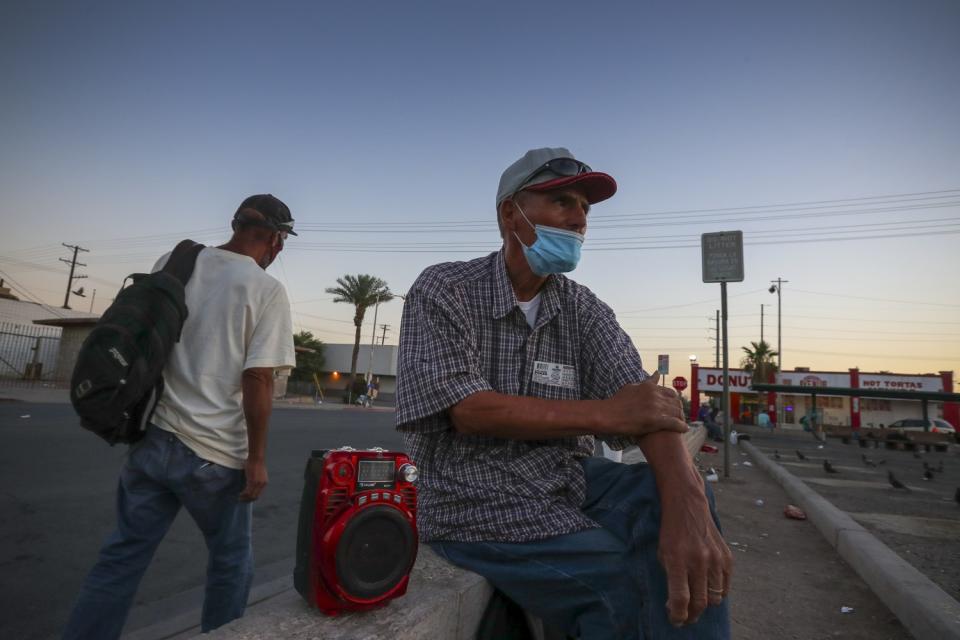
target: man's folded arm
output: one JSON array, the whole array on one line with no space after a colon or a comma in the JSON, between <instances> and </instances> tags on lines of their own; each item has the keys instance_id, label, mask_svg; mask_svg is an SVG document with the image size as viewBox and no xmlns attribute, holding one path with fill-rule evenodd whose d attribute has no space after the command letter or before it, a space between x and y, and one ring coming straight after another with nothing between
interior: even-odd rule
<instances>
[{"instance_id":1,"label":"man's folded arm","mask_svg":"<svg viewBox=\"0 0 960 640\"><path fill-rule=\"evenodd\" d=\"M465 434L525 440L532 440L596 434L602 432L606 424L601 400L550 400L526 396L514 396L489 390L472 394L450 408L449 415L456 430Z\"/></svg>"}]
</instances>

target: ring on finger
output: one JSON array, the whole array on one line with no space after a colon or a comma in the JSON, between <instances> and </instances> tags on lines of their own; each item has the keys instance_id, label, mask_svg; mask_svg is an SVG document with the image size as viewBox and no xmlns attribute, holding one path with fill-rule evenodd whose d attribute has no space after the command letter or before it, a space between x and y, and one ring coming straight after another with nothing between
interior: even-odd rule
<instances>
[{"instance_id":1,"label":"ring on finger","mask_svg":"<svg viewBox=\"0 0 960 640\"><path fill-rule=\"evenodd\" d=\"M723 593L723 589L709 588L708 586L708 592L717 594L721 594Z\"/></svg>"}]
</instances>

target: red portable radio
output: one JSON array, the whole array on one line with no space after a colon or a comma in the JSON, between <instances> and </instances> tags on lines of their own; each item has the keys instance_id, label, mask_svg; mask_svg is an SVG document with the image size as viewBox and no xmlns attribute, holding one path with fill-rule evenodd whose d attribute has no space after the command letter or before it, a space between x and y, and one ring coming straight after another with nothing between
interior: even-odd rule
<instances>
[{"instance_id":1,"label":"red portable radio","mask_svg":"<svg viewBox=\"0 0 960 640\"><path fill-rule=\"evenodd\" d=\"M389 600L404 595L417 553L416 492L417 469L407 455L378 448L362 451L346 447L336 450L313 451L306 465L304 488L299 516L296 565L294 573L295 588L308 602L330 616L345 610L364 610L383 606Z\"/></svg>"}]
</instances>

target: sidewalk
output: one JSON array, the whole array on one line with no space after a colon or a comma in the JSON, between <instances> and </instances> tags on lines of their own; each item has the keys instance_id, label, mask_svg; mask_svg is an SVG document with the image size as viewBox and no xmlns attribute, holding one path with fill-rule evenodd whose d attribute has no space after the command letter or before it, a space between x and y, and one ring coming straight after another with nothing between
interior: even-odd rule
<instances>
[{"instance_id":1,"label":"sidewalk","mask_svg":"<svg viewBox=\"0 0 960 640\"><path fill-rule=\"evenodd\" d=\"M843 561L811 522L786 519L783 507L794 502L773 478L764 471L739 447L731 447L731 478L723 478L723 449L716 454L702 454L702 462L717 469L721 481L712 485L716 496L725 538L733 551L735 563L731 604L733 637L739 640L842 638L846 640L906 639L913 637L848 564ZM851 607L853 612L843 614L840 607Z\"/></svg>"}]
</instances>

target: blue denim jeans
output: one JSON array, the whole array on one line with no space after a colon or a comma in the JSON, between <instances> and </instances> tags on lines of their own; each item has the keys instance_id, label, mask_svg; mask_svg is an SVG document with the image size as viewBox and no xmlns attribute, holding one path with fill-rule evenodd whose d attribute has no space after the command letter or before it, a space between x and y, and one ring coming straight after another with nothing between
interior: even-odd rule
<instances>
[{"instance_id":1,"label":"blue denim jeans","mask_svg":"<svg viewBox=\"0 0 960 640\"><path fill-rule=\"evenodd\" d=\"M150 425L144 439L132 448L120 475L116 502L117 528L105 541L97 562L85 580L63 635L63 639L111 640L120 636L140 581L155 552L181 507L185 507L203 533L209 553L205 596L201 623L204 633L243 615L252 581L251 504L237 501L245 481L243 471L223 467L199 458L174 435Z\"/></svg>"},{"instance_id":2,"label":"blue denim jeans","mask_svg":"<svg viewBox=\"0 0 960 640\"><path fill-rule=\"evenodd\" d=\"M660 501L653 473L647 464L626 465L595 457L582 461L587 481L587 497L581 510L602 527L525 543L466 543L439 541L430 545L437 553L457 565L486 577L493 585L524 608L572 637L586 639L672 639L727 640L730 636L728 603L707 607L696 624L676 628L669 623L667 612L667 579L657 557L660 520ZM713 494L707 487L711 511L718 525Z\"/></svg>"}]
</instances>

